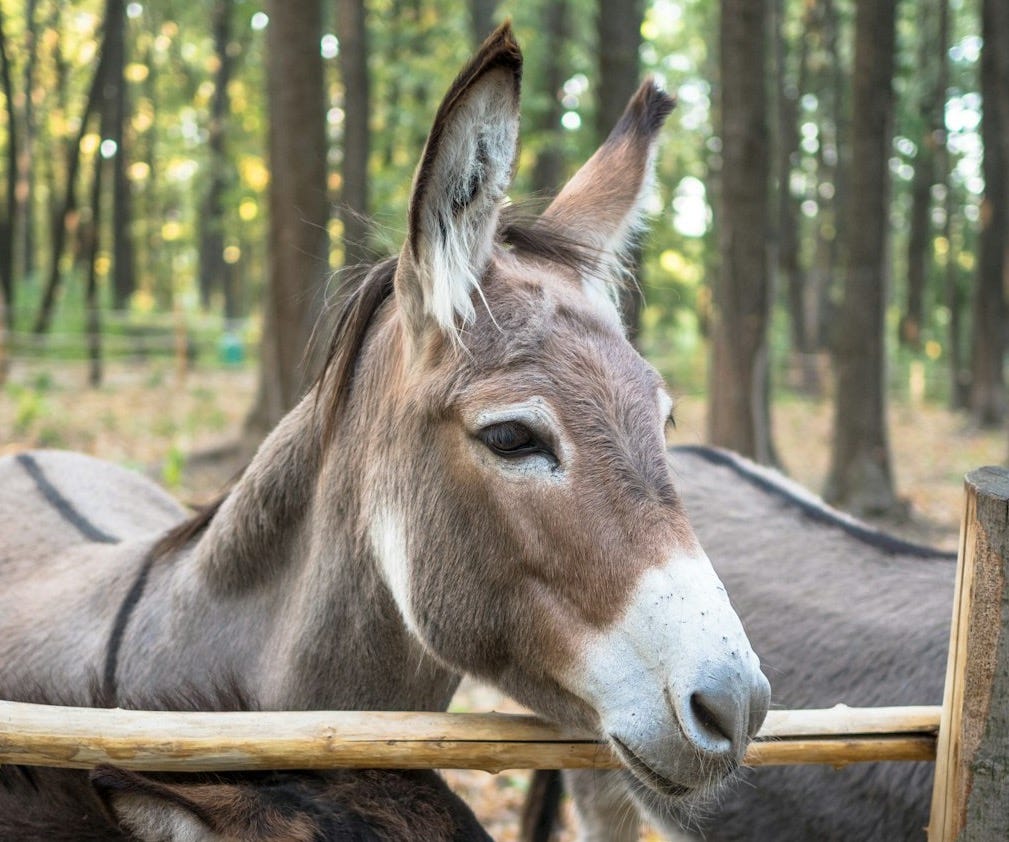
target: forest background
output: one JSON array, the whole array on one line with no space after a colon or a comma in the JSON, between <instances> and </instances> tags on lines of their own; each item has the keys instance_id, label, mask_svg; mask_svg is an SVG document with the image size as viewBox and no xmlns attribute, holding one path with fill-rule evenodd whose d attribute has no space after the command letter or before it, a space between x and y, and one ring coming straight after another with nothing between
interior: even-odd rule
<instances>
[{"instance_id":1,"label":"forest background","mask_svg":"<svg viewBox=\"0 0 1009 842\"><path fill-rule=\"evenodd\" d=\"M1009 236L1009 11L1003 0L531 0L522 3L431 0L158 0L0 0L0 450L42 445L75 447L153 470L182 491L207 490L182 478L210 439L237 462L294 401L311 377L313 355L303 358L312 327L342 283L342 268L398 250L404 231L410 179L439 99L456 71L496 22L510 16L526 55L521 158L512 196L547 198L607 134L642 75L652 73L679 101L663 141L650 232L640 244L640 288L624 297L631 335L681 397L681 440L722 444L787 471L853 512L911 522L919 537L947 540L963 472L983 462L1005 462L1006 246Z\"/></svg>"}]
</instances>

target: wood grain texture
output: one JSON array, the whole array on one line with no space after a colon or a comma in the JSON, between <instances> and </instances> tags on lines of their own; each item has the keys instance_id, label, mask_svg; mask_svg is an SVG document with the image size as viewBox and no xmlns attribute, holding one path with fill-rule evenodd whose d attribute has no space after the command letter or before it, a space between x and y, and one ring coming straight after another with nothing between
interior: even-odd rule
<instances>
[{"instance_id":1,"label":"wood grain texture","mask_svg":"<svg viewBox=\"0 0 1009 842\"><path fill-rule=\"evenodd\" d=\"M57 707L0 701L0 763L86 768L105 762L136 770L194 771L350 767L381 768L471 768L493 772L516 768L615 768L618 764L607 746L591 736L522 715L367 712L176 713ZM933 760L939 719L939 707L859 709L841 706L827 710L771 711L757 741L750 746L746 764L817 763L839 765L870 760Z\"/></svg>"},{"instance_id":2,"label":"wood grain texture","mask_svg":"<svg viewBox=\"0 0 1009 842\"><path fill-rule=\"evenodd\" d=\"M929 833L930 842L1009 840L1009 696L1009 600L1009 471L988 467L970 472L965 479L965 502L946 680Z\"/></svg>"}]
</instances>

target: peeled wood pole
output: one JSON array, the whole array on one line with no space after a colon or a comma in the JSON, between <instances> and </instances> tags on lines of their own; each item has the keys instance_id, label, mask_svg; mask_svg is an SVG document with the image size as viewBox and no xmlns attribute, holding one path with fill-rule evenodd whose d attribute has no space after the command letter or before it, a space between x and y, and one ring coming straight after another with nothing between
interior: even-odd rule
<instances>
[{"instance_id":1,"label":"peeled wood pole","mask_svg":"<svg viewBox=\"0 0 1009 842\"><path fill-rule=\"evenodd\" d=\"M1003 842L1009 838L1009 585L1009 471L988 466L971 472L965 478L965 500L949 651L928 842L968 841Z\"/></svg>"},{"instance_id":2,"label":"peeled wood pole","mask_svg":"<svg viewBox=\"0 0 1009 842\"><path fill-rule=\"evenodd\" d=\"M0 763L84 768L108 762L136 770L195 771L349 767L382 768L473 768L493 772L516 768L614 768L618 764L606 745L589 735L551 725L529 715L372 712L341 712L181 713L57 707L0 701ZM933 760L939 719L939 707L857 709L840 706L829 710L773 711L746 757L746 764L819 763L838 765L869 760Z\"/></svg>"}]
</instances>

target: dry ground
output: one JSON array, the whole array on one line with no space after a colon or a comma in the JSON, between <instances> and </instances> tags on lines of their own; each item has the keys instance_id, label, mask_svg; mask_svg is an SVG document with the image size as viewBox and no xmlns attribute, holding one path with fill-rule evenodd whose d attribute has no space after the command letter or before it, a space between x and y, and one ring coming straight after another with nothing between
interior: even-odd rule
<instances>
[{"instance_id":1,"label":"dry ground","mask_svg":"<svg viewBox=\"0 0 1009 842\"><path fill-rule=\"evenodd\" d=\"M169 364L117 364L110 370L106 385L97 390L84 389L85 369L75 364L16 362L7 385L0 392L0 455L29 447L59 447L82 451L143 470L187 501L207 499L226 482L238 466L227 459L192 459L191 454L209 451L234 438L250 402L255 379L251 369L206 369L181 378ZM889 417L897 488L910 505L910 517L882 525L916 540L956 547L962 475L974 466L1004 463L1007 450L1006 433L974 430L965 420L938 407L895 405ZM777 444L784 466L794 478L815 490L821 489L829 458L831 410L828 404L783 398L773 410ZM493 776L477 772L451 772L448 776L501 842L516 839L516 816L526 787L526 772ZM699 396L684 396L679 400L676 442L699 443L704 441L704 404ZM492 692L470 686L457 699L458 710L512 710L515 706ZM646 830L645 839L658 838Z\"/></svg>"}]
</instances>

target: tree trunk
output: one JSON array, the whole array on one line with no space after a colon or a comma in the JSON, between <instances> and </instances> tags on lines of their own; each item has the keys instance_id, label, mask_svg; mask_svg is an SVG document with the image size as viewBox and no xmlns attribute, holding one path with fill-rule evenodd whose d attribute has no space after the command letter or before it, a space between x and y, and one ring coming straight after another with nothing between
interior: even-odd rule
<instances>
[{"instance_id":1,"label":"tree trunk","mask_svg":"<svg viewBox=\"0 0 1009 842\"><path fill-rule=\"evenodd\" d=\"M617 3L610 0L599 0L597 7L598 96L596 118L597 141L602 142L619 120L627 103L640 83L640 65L639 56L644 9L643 0L629 0L625 3ZM635 249L630 262L632 270L630 275L633 280L623 287L620 298L621 309L628 337L635 343L639 334L642 297L640 270L641 263L639 250Z\"/></svg>"},{"instance_id":2,"label":"tree trunk","mask_svg":"<svg viewBox=\"0 0 1009 842\"><path fill-rule=\"evenodd\" d=\"M98 290L97 264L101 233L101 191L103 172L105 168L101 155L96 154L94 158L94 169L91 196L91 219L86 223L84 233L84 252L87 262L87 278L85 290L85 324L89 365L88 372L88 383L93 388L99 387L102 380L101 326L100 300ZM107 121L103 120L103 128L108 128Z\"/></svg>"},{"instance_id":3,"label":"tree trunk","mask_svg":"<svg viewBox=\"0 0 1009 842\"><path fill-rule=\"evenodd\" d=\"M14 264L14 228L18 215L17 190L18 146L18 134L15 115L14 94L11 78L11 69L4 30L2 12L0 12L0 79L5 97L8 128L7 142L6 193L4 216L0 221L0 284L3 288L3 295L6 301L5 316L9 328L13 328L14 280L13 274Z\"/></svg>"},{"instance_id":4,"label":"tree trunk","mask_svg":"<svg viewBox=\"0 0 1009 842\"><path fill-rule=\"evenodd\" d=\"M918 72L920 84L918 113L921 129L914 169L907 258L907 282L905 311L901 321L899 335L900 341L909 348L920 350L925 314L925 295L932 255L931 205L933 185L936 179L936 153L944 128L944 107L946 96L942 67L945 63L945 45L937 46L933 36L939 36L941 10L934 6L946 7L948 0L921 4L921 30L919 34Z\"/></svg>"},{"instance_id":5,"label":"tree trunk","mask_svg":"<svg viewBox=\"0 0 1009 842\"><path fill-rule=\"evenodd\" d=\"M325 103L323 89L323 64L319 48L322 26L320 0L272 0L267 5L269 19L266 44L269 116L270 204L269 260L257 400L245 424L249 438L262 437L296 402L316 375L318 366L306 354L309 338L320 311L328 265L326 171Z\"/></svg>"},{"instance_id":6,"label":"tree trunk","mask_svg":"<svg viewBox=\"0 0 1009 842\"><path fill-rule=\"evenodd\" d=\"M228 89L234 62L231 52L231 20L233 0L215 0L212 15L212 26L215 48L216 67L207 142L208 158L207 189L202 202L199 247L199 284L201 305L205 311L210 308L212 293L221 289L227 299L226 279L227 267L224 260L225 217L223 203L224 193L232 177L233 163L226 151L227 132L230 114L230 100Z\"/></svg>"},{"instance_id":7,"label":"tree trunk","mask_svg":"<svg viewBox=\"0 0 1009 842\"><path fill-rule=\"evenodd\" d=\"M473 42L475 46L479 46L494 28L494 16L497 5L497 0L469 0L468 7Z\"/></svg>"},{"instance_id":8,"label":"tree trunk","mask_svg":"<svg viewBox=\"0 0 1009 842\"><path fill-rule=\"evenodd\" d=\"M825 99L830 129L821 139L818 161L820 184L829 183L833 191L828 203L820 202L820 213L827 218L822 220L817 232L818 271L811 297L811 305L818 313L816 347L820 349L832 347L835 339L836 306L835 301L841 297L841 270L841 244L845 241L847 173L850 168L849 125L846 97L851 74L843 59L840 43L841 22L834 0L817 0L828 58L819 97ZM824 212L828 206L830 210L829 216Z\"/></svg>"},{"instance_id":9,"label":"tree trunk","mask_svg":"<svg viewBox=\"0 0 1009 842\"><path fill-rule=\"evenodd\" d=\"M344 87L344 105L342 183L339 207L343 230L344 266L354 266L368 263L375 257L369 245L370 227L368 187L368 164L370 153L369 117L370 113L370 76L368 68L368 37L365 0L337 0L337 32L340 43L340 69Z\"/></svg>"},{"instance_id":10,"label":"tree trunk","mask_svg":"<svg viewBox=\"0 0 1009 842\"><path fill-rule=\"evenodd\" d=\"M25 9L26 26L25 39L26 58L23 77L24 103L22 115L23 135L19 156L17 193L21 238L21 267L24 277L29 277L35 272L35 245L36 241L34 189L34 153L36 134L36 123L33 96L38 49L36 15L37 0L26 0Z\"/></svg>"},{"instance_id":11,"label":"tree trunk","mask_svg":"<svg viewBox=\"0 0 1009 842\"><path fill-rule=\"evenodd\" d=\"M115 142L115 152L111 159L113 202L112 206L113 268L112 298L114 308L121 310L127 307L136 285L132 233L132 200L130 184L126 173L128 156L125 144L125 130L128 117L127 93L124 75L126 54L125 41L125 12L123 0L116 0L107 5L105 48L110 52L107 69L108 76L104 87L105 109L109 117L103 136Z\"/></svg>"},{"instance_id":12,"label":"tree trunk","mask_svg":"<svg viewBox=\"0 0 1009 842\"><path fill-rule=\"evenodd\" d=\"M1004 22L1007 17L1002 0L982 0L982 18L981 89L983 104L981 131L984 150L983 167L985 190L981 211L980 249L973 307L974 324L972 342L970 408L977 423L983 426L997 426L1005 416L1006 400L1003 366L1005 319L1004 285L1006 260L1005 251L1009 236L1009 175L1006 170L1009 165L1002 140L1009 127L1003 99L1009 86L1009 75L1003 75L999 54L1009 49L1009 35Z\"/></svg>"},{"instance_id":13,"label":"tree trunk","mask_svg":"<svg viewBox=\"0 0 1009 842\"><path fill-rule=\"evenodd\" d=\"M560 94L561 89L569 70L565 60L569 26L568 22L569 10L567 0L547 0L542 9L543 21L543 61L541 71L537 76L536 83L541 86L545 107L537 114L534 125L539 144L532 176L532 190L537 195L546 196L555 194L565 179L565 162L563 150L563 129L561 125L563 110Z\"/></svg>"},{"instance_id":14,"label":"tree trunk","mask_svg":"<svg viewBox=\"0 0 1009 842\"><path fill-rule=\"evenodd\" d=\"M969 371L964 367L962 318L963 308L963 292L960 287L954 239L956 233L954 223L958 209L954 194L951 176L951 157L943 118L938 128L936 155L936 178L942 184L944 192L942 236L947 245L942 279L944 300L949 312L947 343L947 354L950 383L948 405L952 411L967 409L969 393ZM938 10L938 31L935 52L939 59L934 93L940 103L945 104L949 80L949 60L948 51L951 27L949 2L940 2Z\"/></svg>"},{"instance_id":15,"label":"tree trunk","mask_svg":"<svg viewBox=\"0 0 1009 842\"><path fill-rule=\"evenodd\" d=\"M107 52L102 44L98 62L75 139L67 149L66 182L62 201L52 222L52 238L51 259L48 279L33 329L37 335L47 332L51 323L53 307L61 280L60 261L65 247L68 224L77 207L77 175L80 165L82 141L87 132L91 116L100 104L108 63ZM107 16L110 9L118 0L107 0L106 11Z\"/></svg>"},{"instance_id":16,"label":"tree trunk","mask_svg":"<svg viewBox=\"0 0 1009 842\"><path fill-rule=\"evenodd\" d=\"M807 42L806 31L809 27L805 19L793 71L790 67L784 0L773 0L774 23L773 30L777 84L777 200L777 271L785 286L791 332L792 370L797 376L792 385L807 392L817 391L813 338L816 328L807 324L808 310L807 275L800 262L798 203L791 190L791 175L798 161L800 146L799 99L806 87Z\"/></svg>"},{"instance_id":17,"label":"tree trunk","mask_svg":"<svg viewBox=\"0 0 1009 842\"><path fill-rule=\"evenodd\" d=\"M766 330L770 307L770 285L767 248L770 211L769 183L770 169L765 81L767 69L765 38L766 6L764 0L723 0L721 7L720 42L722 141L721 201L719 227L720 272L715 283L713 298L708 427L710 441L766 463L774 461L768 410L768 354Z\"/></svg>"},{"instance_id":18,"label":"tree trunk","mask_svg":"<svg viewBox=\"0 0 1009 842\"><path fill-rule=\"evenodd\" d=\"M832 461L825 492L827 500L864 514L890 512L895 504L886 421L884 321L887 281L887 243L889 196L888 161L892 130L896 0L857 0L856 9L851 168L847 200L848 218L846 228L847 259L844 298L840 309L836 354L837 384Z\"/></svg>"}]
</instances>

